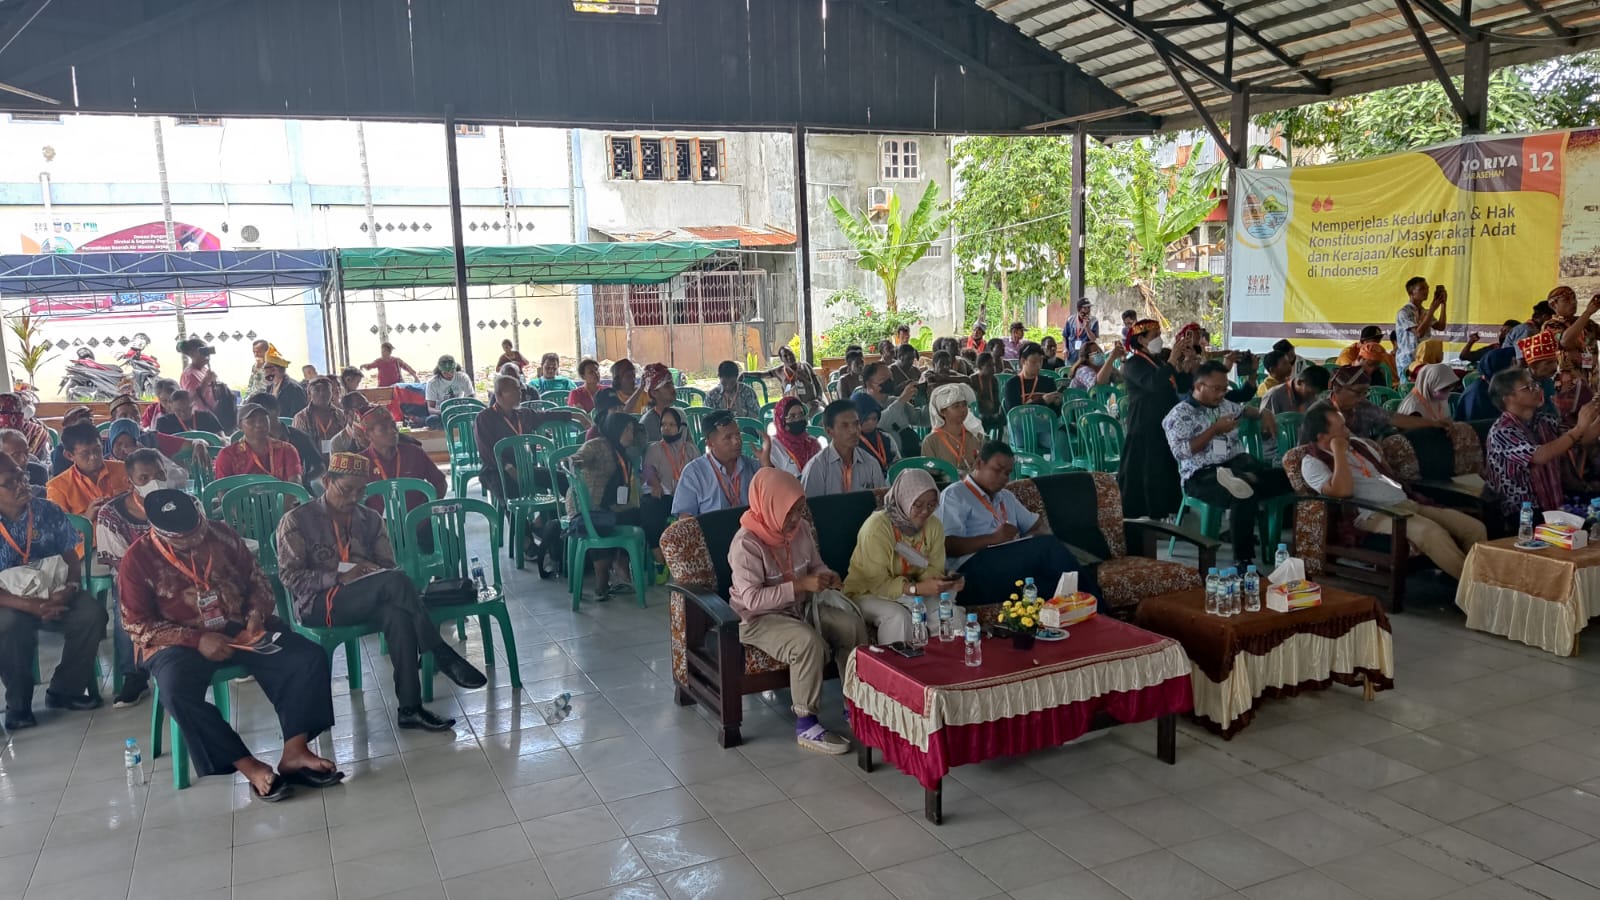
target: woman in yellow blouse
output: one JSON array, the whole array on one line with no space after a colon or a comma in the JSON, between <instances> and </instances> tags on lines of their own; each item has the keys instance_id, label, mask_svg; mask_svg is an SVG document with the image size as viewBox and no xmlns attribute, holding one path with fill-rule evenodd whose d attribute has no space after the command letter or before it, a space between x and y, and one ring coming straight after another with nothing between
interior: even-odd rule
<instances>
[{"instance_id":1,"label":"woman in yellow blouse","mask_svg":"<svg viewBox=\"0 0 1600 900\"><path fill-rule=\"evenodd\" d=\"M582 479L588 491L592 512L609 511L617 524L639 526L640 478L631 451L637 432L637 422L633 417L619 411L613 411L599 422L600 436L587 441L572 458L577 476ZM633 590L628 582L628 558L619 551L590 552L589 561L594 565L597 599L604 601L610 593L627 593ZM577 516L576 496L569 490L568 507L570 516ZM616 583L612 583L611 573L614 566L619 574ZM597 530L606 531L596 522Z\"/></svg>"},{"instance_id":2,"label":"woman in yellow blouse","mask_svg":"<svg viewBox=\"0 0 1600 900\"><path fill-rule=\"evenodd\" d=\"M876 629L878 644L911 639L911 610L916 596L924 599L930 631L937 627L937 608L940 592L958 593L964 585L960 576L945 572L945 542L943 526L934 514L939 504L939 493L931 476L924 470L910 468L899 473L885 496L884 509L874 512L861 527L841 591L857 604L868 624ZM964 612L957 608L954 621L964 621Z\"/></svg>"},{"instance_id":3,"label":"woman in yellow blouse","mask_svg":"<svg viewBox=\"0 0 1600 900\"><path fill-rule=\"evenodd\" d=\"M936 427L922 440L921 454L952 463L963 476L977 465L979 450L984 441L979 430L980 424L970 411L977 401L972 388L965 384L944 384L933 390L930 396L929 409Z\"/></svg>"}]
</instances>

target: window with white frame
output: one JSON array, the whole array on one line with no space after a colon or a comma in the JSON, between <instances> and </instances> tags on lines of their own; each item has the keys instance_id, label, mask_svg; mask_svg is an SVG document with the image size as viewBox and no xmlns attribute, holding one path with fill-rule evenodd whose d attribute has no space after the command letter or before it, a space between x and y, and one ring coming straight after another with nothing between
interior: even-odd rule
<instances>
[{"instance_id":1,"label":"window with white frame","mask_svg":"<svg viewBox=\"0 0 1600 900\"><path fill-rule=\"evenodd\" d=\"M880 145L880 156L882 179L890 181L913 181L921 178L918 141L914 139L884 139Z\"/></svg>"}]
</instances>

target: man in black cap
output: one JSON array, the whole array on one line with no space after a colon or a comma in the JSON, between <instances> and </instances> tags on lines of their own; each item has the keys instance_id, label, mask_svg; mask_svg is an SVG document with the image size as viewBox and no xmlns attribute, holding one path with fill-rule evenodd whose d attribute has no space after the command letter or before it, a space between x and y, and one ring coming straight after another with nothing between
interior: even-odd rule
<instances>
[{"instance_id":1,"label":"man in black cap","mask_svg":"<svg viewBox=\"0 0 1600 900\"><path fill-rule=\"evenodd\" d=\"M442 640L410 578L398 568L382 514L361 505L373 469L367 456L339 452L331 458L322 496L289 512L280 522L276 534L280 579L293 596L296 614L303 624L315 627L375 624L382 629L393 665L398 727L440 731L452 729L455 720L438 716L421 705L420 654L432 652L438 669L459 686L471 689L484 686L487 678Z\"/></svg>"},{"instance_id":2,"label":"man in black cap","mask_svg":"<svg viewBox=\"0 0 1600 900\"><path fill-rule=\"evenodd\" d=\"M328 657L320 647L295 633L274 615L274 595L253 554L229 526L203 519L198 500L182 491L166 489L151 492L143 501L151 532L130 545L117 575L123 624L156 681L162 703L182 731L192 761L201 776L236 771L248 778L255 798L271 803L288 797L293 785L323 788L343 779L333 762L312 752L309 742L334 724ZM277 713L285 744L277 769L256 758L205 695L217 667L238 665L254 677Z\"/></svg>"}]
</instances>

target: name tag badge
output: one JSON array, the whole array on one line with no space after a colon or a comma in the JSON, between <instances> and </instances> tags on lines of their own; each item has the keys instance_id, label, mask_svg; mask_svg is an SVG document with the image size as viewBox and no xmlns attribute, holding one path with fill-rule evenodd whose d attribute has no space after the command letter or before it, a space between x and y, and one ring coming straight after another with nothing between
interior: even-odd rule
<instances>
[{"instance_id":1,"label":"name tag badge","mask_svg":"<svg viewBox=\"0 0 1600 900\"><path fill-rule=\"evenodd\" d=\"M331 454L333 441L330 439L321 441L321 449L324 454Z\"/></svg>"},{"instance_id":2,"label":"name tag badge","mask_svg":"<svg viewBox=\"0 0 1600 900\"><path fill-rule=\"evenodd\" d=\"M626 505L629 500L629 488L626 484L617 487L616 498L617 505Z\"/></svg>"},{"instance_id":3,"label":"name tag badge","mask_svg":"<svg viewBox=\"0 0 1600 900\"><path fill-rule=\"evenodd\" d=\"M223 612L219 593L213 590L197 594L197 608L206 628L214 630L222 627L227 622Z\"/></svg>"}]
</instances>

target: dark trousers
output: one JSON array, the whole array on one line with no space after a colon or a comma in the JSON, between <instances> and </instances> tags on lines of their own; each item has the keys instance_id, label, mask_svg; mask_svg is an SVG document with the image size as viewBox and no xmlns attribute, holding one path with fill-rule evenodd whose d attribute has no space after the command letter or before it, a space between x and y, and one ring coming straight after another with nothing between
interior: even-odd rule
<instances>
[{"instance_id":1,"label":"dark trousers","mask_svg":"<svg viewBox=\"0 0 1600 900\"><path fill-rule=\"evenodd\" d=\"M674 495L664 494L659 498L647 493L640 498L640 507L641 525L644 530L648 548L658 548L661 535L669 523Z\"/></svg>"},{"instance_id":2,"label":"dark trousers","mask_svg":"<svg viewBox=\"0 0 1600 900\"><path fill-rule=\"evenodd\" d=\"M958 596L958 602L970 610L976 606L998 604L1021 592L1016 581L1032 576L1041 596L1047 597L1052 594L1061 574L1077 571L1079 590L1100 597L1098 583L1092 570L1080 567L1077 560L1064 544L1047 533L1027 540L984 549L967 560L958 570L965 580L965 586Z\"/></svg>"},{"instance_id":3,"label":"dark trousers","mask_svg":"<svg viewBox=\"0 0 1600 900\"><path fill-rule=\"evenodd\" d=\"M1229 459L1223 466L1209 466L1196 471L1184 484L1185 493L1210 505L1227 508L1236 564L1242 566L1255 560L1257 512L1261 501L1293 493L1293 487L1285 472L1279 468L1260 462L1246 454ZM1218 468L1227 468L1235 476L1249 483L1255 489L1252 498L1237 499L1217 482Z\"/></svg>"},{"instance_id":4,"label":"dark trousers","mask_svg":"<svg viewBox=\"0 0 1600 900\"><path fill-rule=\"evenodd\" d=\"M48 691L65 696L76 696L94 688L94 661L99 643L105 635L108 616L105 608L86 592L79 591L69 600L67 612L48 626L60 629L64 640L62 656L48 686ZM0 679L4 684L7 708L20 711L31 710L34 683L33 666L37 654L38 632L43 622L38 617L9 608L0 608Z\"/></svg>"},{"instance_id":5,"label":"dark trousers","mask_svg":"<svg viewBox=\"0 0 1600 900\"><path fill-rule=\"evenodd\" d=\"M252 755L245 744L206 696L213 674L222 665L238 665L254 677L276 712L284 739L304 735L309 741L334 724L330 673L327 656L318 645L284 628L277 641L282 650L269 656L239 650L221 664L207 659L197 650L186 647L167 647L150 656L147 662L159 690L159 700L180 728L195 769L201 776L234 772L234 762Z\"/></svg>"},{"instance_id":6,"label":"dark trousers","mask_svg":"<svg viewBox=\"0 0 1600 900\"><path fill-rule=\"evenodd\" d=\"M387 571L339 587L332 597L332 624L336 626L377 625L384 635L393 667L396 698L399 707L415 707L421 704L419 662L421 653L435 651L446 646L411 580L401 571ZM315 626L327 624L329 598L325 594L315 598L304 623Z\"/></svg>"}]
</instances>

